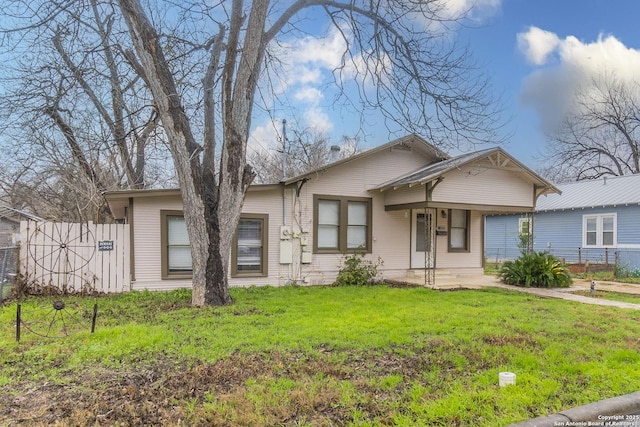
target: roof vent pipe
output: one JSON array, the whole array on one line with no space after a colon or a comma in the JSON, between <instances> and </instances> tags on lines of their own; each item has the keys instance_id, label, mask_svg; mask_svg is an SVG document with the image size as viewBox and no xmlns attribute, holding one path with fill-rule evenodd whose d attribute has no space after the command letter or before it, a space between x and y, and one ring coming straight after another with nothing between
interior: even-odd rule
<instances>
[{"instance_id":1,"label":"roof vent pipe","mask_svg":"<svg viewBox=\"0 0 640 427\"><path fill-rule=\"evenodd\" d=\"M332 145L330 148L330 162L334 162L338 161L340 157L340 153L341 149L340 146L336 145Z\"/></svg>"}]
</instances>

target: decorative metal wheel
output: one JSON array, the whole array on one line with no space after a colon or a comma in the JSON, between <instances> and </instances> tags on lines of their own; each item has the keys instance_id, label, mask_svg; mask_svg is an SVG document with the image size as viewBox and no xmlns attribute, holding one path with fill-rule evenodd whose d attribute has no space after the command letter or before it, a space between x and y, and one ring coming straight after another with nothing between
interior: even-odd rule
<instances>
[{"instance_id":1,"label":"decorative metal wheel","mask_svg":"<svg viewBox=\"0 0 640 427\"><path fill-rule=\"evenodd\" d=\"M85 330L93 332L97 310L97 304L93 304L93 309L88 301L84 300L64 298L59 296L51 298L41 297L34 298L19 304L17 309L16 338L19 342L22 332L28 332L44 338L62 338Z\"/></svg>"},{"instance_id":2,"label":"decorative metal wheel","mask_svg":"<svg viewBox=\"0 0 640 427\"><path fill-rule=\"evenodd\" d=\"M88 282L77 274L94 258L96 249L95 237L89 228L84 224L60 223L44 223L36 226L29 236L29 241L28 245L30 257L37 267L35 277L36 281L42 286L54 286L65 292L82 291Z\"/></svg>"}]
</instances>

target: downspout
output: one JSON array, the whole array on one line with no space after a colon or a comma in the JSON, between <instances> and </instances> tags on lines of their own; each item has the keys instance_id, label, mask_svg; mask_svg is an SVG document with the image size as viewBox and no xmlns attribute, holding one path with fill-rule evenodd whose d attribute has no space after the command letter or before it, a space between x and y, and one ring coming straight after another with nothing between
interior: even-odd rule
<instances>
[{"instance_id":1,"label":"downspout","mask_svg":"<svg viewBox=\"0 0 640 427\"><path fill-rule=\"evenodd\" d=\"M282 186L283 184L282 193L282 224L283 226L287 225L286 204L286 187L283 181Z\"/></svg>"},{"instance_id":2,"label":"downspout","mask_svg":"<svg viewBox=\"0 0 640 427\"><path fill-rule=\"evenodd\" d=\"M135 250L134 227L134 198L130 196L128 207L125 218L127 223L129 224L129 232L130 268L130 291L132 288L132 282L136 281L135 260Z\"/></svg>"}]
</instances>

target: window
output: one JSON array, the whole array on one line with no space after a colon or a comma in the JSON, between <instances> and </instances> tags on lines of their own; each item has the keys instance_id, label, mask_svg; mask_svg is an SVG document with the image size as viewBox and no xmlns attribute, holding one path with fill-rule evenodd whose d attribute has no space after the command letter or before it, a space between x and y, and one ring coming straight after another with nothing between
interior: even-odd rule
<instances>
[{"instance_id":1,"label":"window","mask_svg":"<svg viewBox=\"0 0 640 427\"><path fill-rule=\"evenodd\" d=\"M242 214L239 223L232 247L232 266L231 277L259 277L268 275L268 215L252 214Z\"/></svg>"},{"instance_id":2,"label":"window","mask_svg":"<svg viewBox=\"0 0 640 427\"><path fill-rule=\"evenodd\" d=\"M182 211L161 211L161 250L162 256L162 278L189 278L192 274L192 266L191 251L185 221Z\"/></svg>"},{"instance_id":3,"label":"window","mask_svg":"<svg viewBox=\"0 0 640 427\"><path fill-rule=\"evenodd\" d=\"M612 247L616 246L617 238L616 228L617 216L616 214L603 214L599 215L583 215L583 247Z\"/></svg>"},{"instance_id":4,"label":"window","mask_svg":"<svg viewBox=\"0 0 640 427\"><path fill-rule=\"evenodd\" d=\"M452 209L449 212L449 252L469 252L469 225L470 211L466 210Z\"/></svg>"},{"instance_id":5,"label":"window","mask_svg":"<svg viewBox=\"0 0 640 427\"><path fill-rule=\"evenodd\" d=\"M232 245L231 277L248 277L267 276L268 232L268 215L252 214L242 214ZM192 264L190 244L182 211L161 211L161 237L162 279L192 278Z\"/></svg>"},{"instance_id":6,"label":"window","mask_svg":"<svg viewBox=\"0 0 640 427\"><path fill-rule=\"evenodd\" d=\"M431 215L429 214L425 215L425 213L417 213L416 220L416 231L415 235L416 241L416 251L419 252L431 252L431 244L432 239L426 237L431 235Z\"/></svg>"},{"instance_id":7,"label":"window","mask_svg":"<svg viewBox=\"0 0 640 427\"><path fill-rule=\"evenodd\" d=\"M314 195L314 253L344 253L354 251L362 247L367 252L371 252L371 228L372 202L370 198L328 196Z\"/></svg>"},{"instance_id":8,"label":"window","mask_svg":"<svg viewBox=\"0 0 640 427\"><path fill-rule=\"evenodd\" d=\"M519 218L518 227L518 231L519 235L524 236L528 236L531 232L531 225L530 218L526 217L521 217L523 218Z\"/></svg>"}]
</instances>

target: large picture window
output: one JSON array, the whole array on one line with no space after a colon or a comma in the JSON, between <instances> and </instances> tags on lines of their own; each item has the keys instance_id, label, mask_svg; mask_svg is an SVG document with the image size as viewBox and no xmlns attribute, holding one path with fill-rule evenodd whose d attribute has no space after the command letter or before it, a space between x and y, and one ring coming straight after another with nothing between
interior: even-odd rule
<instances>
[{"instance_id":1,"label":"large picture window","mask_svg":"<svg viewBox=\"0 0 640 427\"><path fill-rule=\"evenodd\" d=\"M617 244L617 215L613 213L611 214L589 215L583 215L583 247L615 247Z\"/></svg>"},{"instance_id":2,"label":"large picture window","mask_svg":"<svg viewBox=\"0 0 640 427\"><path fill-rule=\"evenodd\" d=\"M470 250L469 245L470 235L469 231L470 215L470 210L451 209L449 212L449 252L467 252Z\"/></svg>"},{"instance_id":3,"label":"large picture window","mask_svg":"<svg viewBox=\"0 0 640 427\"><path fill-rule=\"evenodd\" d=\"M371 252L371 222L372 214L371 210L372 202L370 198L347 197L314 195L314 253L344 253L351 252L361 249L367 252Z\"/></svg>"},{"instance_id":4,"label":"large picture window","mask_svg":"<svg viewBox=\"0 0 640 427\"><path fill-rule=\"evenodd\" d=\"M237 277L266 276L268 272L267 266L268 242L268 215L256 214L242 214L232 245L231 268L231 277ZM192 267L191 250L183 213L182 211L161 211L161 239L162 279L192 278Z\"/></svg>"}]
</instances>

